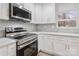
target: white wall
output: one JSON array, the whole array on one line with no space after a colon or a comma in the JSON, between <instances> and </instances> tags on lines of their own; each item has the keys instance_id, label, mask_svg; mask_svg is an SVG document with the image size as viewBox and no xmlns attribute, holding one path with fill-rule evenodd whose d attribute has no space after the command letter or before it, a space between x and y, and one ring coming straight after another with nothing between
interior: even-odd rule
<instances>
[{"instance_id":1,"label":"white wall","mask_svg":"<svg viewBox=\"0 0 79 59\"><path fill-rule=\"evenodd\" d=\"M0 37L3 37L5 33L4 31L6 26L7 28L8 26L11 27L9 26L14 27L23 27L27 29L25 30L31 31L35 31L35 25L33 24L31 24L28 22L16 21L10 21L0 20Z\"/></svg>"}]
</instances>

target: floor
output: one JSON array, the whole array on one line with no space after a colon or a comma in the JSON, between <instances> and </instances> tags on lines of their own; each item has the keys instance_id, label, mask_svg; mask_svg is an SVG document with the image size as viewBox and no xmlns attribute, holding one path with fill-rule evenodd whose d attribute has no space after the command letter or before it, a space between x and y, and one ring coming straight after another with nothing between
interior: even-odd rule
<instances>
[{"instance_id":1,"label":"floor","mask_svg":"<svg viewBox=\"0 0 79 59\"><path fill-rule=\"evenodd\" d=\"M53 53L55 54L50 54L41 50L41 51L38 52L37 56L60 56L60 55Z\"/></svg>"},{"instance_id":2,"label":"floor","mask_svg":"<svg viewBox=\"0 0 79 59\"><path fill-rule=\"evenodd\" d=\"M52 56L47 53L42 51L41 51L40 52L39 51L37 56Z\"/></svg>"}]
</instances>

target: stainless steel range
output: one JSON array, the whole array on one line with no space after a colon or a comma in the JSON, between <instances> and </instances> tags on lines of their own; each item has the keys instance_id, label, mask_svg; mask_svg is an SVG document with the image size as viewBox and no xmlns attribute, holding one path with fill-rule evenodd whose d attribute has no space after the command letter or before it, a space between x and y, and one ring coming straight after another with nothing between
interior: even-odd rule
<instances>
[{"instance_id":1,"label":"stainless steel range","mask_svg":"<svg viewBox=\"0 0 79 59\"><path fill-rule=\"evenodd\" d=\"M20 56L33 56L37 55L38 51L38 44L37 35L35 34L28 33L27 30L23 29L25 28L19 27L14 28L10 27L6 27L5 30L5 37L11 38L15 38L13 39L17 41L17 55Z\"/></svg>"}]
</instances>

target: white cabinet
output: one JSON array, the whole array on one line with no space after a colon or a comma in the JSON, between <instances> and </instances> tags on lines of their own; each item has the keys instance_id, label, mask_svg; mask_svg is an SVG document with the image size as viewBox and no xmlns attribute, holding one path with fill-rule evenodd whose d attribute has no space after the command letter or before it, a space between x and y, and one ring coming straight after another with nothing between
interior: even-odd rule
<instances>
[{"instance_id":1,"label":"white cabinet","mask_svg":"<svg viewBox=\"0 0 79 59\"><path fill-rule=\"evenodd\" d=\"M79 37L66 36L56 35L43 34L39 34L38 37L38 49L41 50L42 50L49 53L57 55L66 56L79 56Z\"/></svg>"},{"instance_id":2,"label":"white cabinet","mask_svg":"<svg viewBox=\"0 0 79 59\"><path fill-rule=\"evenodd\" d=\"M70 38L69 36L68 43L69 47L68 48L68 55L75 56L79 56L79 38L73 38L75 37Z\"/></svg>"},{"instance_id":3,"label":"white cabinet","mask_svg":"<svg viewBox=\"0 0 79 59\"><path fill-rule=\"evenodd\" d=\"M55 40L54 43L54 50L56 54L61 55L65 55L65 45L64 41ZM62 47L62 48L61 49L61 47Z\"/></svg>"},{"instance_id":4,"label":"white cabinet","mask_svg":"<svg viewBox=\"0 0 79 59\"><path fill-rule=\"evenodd\" d=\"M43 49L44 51L44 47L45 43L44 45L43 35L38 35L38 51L39 51Z\"/></svg>"},{"instance_id":5,"label":"white cabinet","mask_svg":"<svg viewBox=\"0 0 79 59\"><path fill-rule=\"evenodd\" d=\"M69 51L68 52L69 54L67 55L74 56L79 56L79 42L78 44L76 43L71 43L69 46Z\"/></svg>"},{"instance_id":6,"label":"white cabinet","mask_svg":"<svg viewBox=\"0 0 79 59\"><path fill-rule=\"evenodd\" d=\"M7 3L0 3L0 19L3 20L9 20L9 4Z\"/></svg>"},{"instance_id":7,"label":"white cabinet","mask_svg":"<svg viewBox=\"0 0 79 59\"><path fill-rule=\"evenodd\" d=\"M64 41L55 41L54 44L54 48L55 54L60 55L65 55L66 54L65 45Z\"/></svg>"},{"instance_id":8,"label":"white cabinet","mask_svg":"<svg viewBox=\"0 0 79 59\"><path fill-rule=\"evenodd\" d=\"M32 12L34 7L33 8L33 3L23 3L25 9L26 9Z\"/></svg>"},{"instance_id":9,"label":"white cabinet","mask_svg":"<svg viewBox=\"0 0 79 59\"><path fill-rule=\"evenodd\" d=\"M8 46L8 56L16 56L16 44L12 44Z\"/></svg>"},{"instance_id":10,"label":"white cabinet","mask_svg":"<svg viewBox=\"0 0 79 59\"><path fill-rule=\"evenodd\" d=\"M55 4L53 3L42 3L44 4L40 3L42 4L38 3L36 4L34 4L34 12L33 10L34 14L33 13L34 20L33 18L32 23L37 24L44 24L51 23L55 23Z\"/></svg>"},{"instance_id":11,"label":"white cabinet","mask_svg":"<svg viewBox=\"0 0 79 59\"><path fill-rule=\"evenodd\" d=\"M16 43L12 43L12 44L0 47L0 56L16 56Z\"/></svg>"},{"instance_id":12,"label":"white cabinet","mask_svg":"<svg viewBox=\"0 0 79 59\"><path fill-rule=\"evenodd\" d=\"M42 22L49 23L55 23L55 4L53 3L51 4L45 4L42 9L43 9L42 21L43 19L44 21Z\"/></svg>"},{"instance_id":13,"label":"white cabinet","mask_svg":"<svg viewBox=\"0 0 79 59\"><path fill-rule=\"evenodd\" d=\"M56 36L56 39L54 41L54 49L55 53L59 55L70 56L79 56L79 38L78 37L74 37L64 36Z\"/></svg>"},{"instance_id":14,"label":"white cabinet","mask_svg":"<svg viewBox=\"0 0 79 59\"><path fill-rule=\"evenodd\" d=\"M8 47L4 46L5 47L0 47L0 56L7 56L8 52Z\"/></svg>"},{"instance_id":15,"label":"white cabinet","mask_svg":"<svg viewBox=\"0 0 79 59\"><path fill-rule=\"evenodd\" d=\"M38 38L38 50L42 50L47 52L52 53L54 52L53 46L53 42L52 37L51 35L39 35Z\"/></svg>"},{"instance_id":16,"label":"white cabinet","mask_svg":"<svg viewBox=\"0 0 79 59\"><path fill-rule=\"evenodd\" d=\"M42 13L42 9L41 5L37 4L34 4L34 8L32 14L33 18L32 16L32 20L31 23L37 24L41 23Z\"/></svg>"},{"instance_id":17,"label":"white cabinet","mask_svg":"<svg viewBox=\"0 0 79 59\"><path fill-rule=\"evenodd\" d=\"M79 50L78 52L79 48L79 38L74 37L62 36L56 36L56 39L54 41L54 50L56 54L60 55L69 56L73 56L71 55L75 56L79 55Z\"/></svg>"}]
</instances>

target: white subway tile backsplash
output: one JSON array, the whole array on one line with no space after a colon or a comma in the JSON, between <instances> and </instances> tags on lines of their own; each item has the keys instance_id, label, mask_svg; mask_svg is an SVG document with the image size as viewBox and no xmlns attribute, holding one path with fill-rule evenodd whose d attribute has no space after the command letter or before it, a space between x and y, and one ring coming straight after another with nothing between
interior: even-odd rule
<instances>
[{"instance_id":1,"label":"white subway tile backsplash","mask_svg":"<svg viewBox=\"0 0 79 59\"><path fill-rule=\"evenodd\" d=\"M46 32L52 32L57 31L56 24L41 24L36 26L37 31Z\"/></svg>"}]
</instances>

